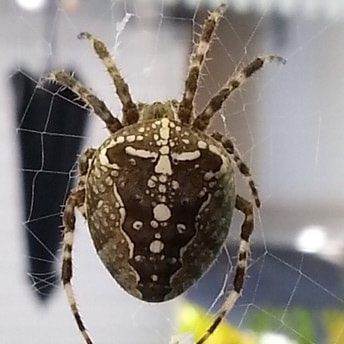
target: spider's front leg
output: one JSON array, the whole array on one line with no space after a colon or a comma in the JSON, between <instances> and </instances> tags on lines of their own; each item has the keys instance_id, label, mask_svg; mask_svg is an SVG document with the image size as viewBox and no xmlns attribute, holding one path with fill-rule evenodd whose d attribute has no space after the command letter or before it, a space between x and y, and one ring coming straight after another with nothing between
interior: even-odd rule
<instances>
[{"instance_id":1,"label":"spider's front leg","mask_svg":"<svg viewBox=\"0 0 344 344\"><path fill-rule=\"evenodd\" d=\"M115 86L116 92L122 104L123 108L123 124L128 125L136 123L139 119L139 113L138 109L137 104L133 102L129 89L128 85L125 81L116 65L104 43L100 40L95 37L91 34L87 32L83 32L78 35L78 39L86 39L91 42L96 53L101 60L105 66L112 79Z\"/></svg>"},{"instance_id":2,"label":"spider's front leg","mask_svg":"<svg viewBox=\"0 0 344 344\"><path fill-rule=\"evenodd\" d=\"M56 82L61 85L67 87L77 95L79 96L81 100L85 102L88 108L89 108L104 121L108 129L112 133L114 133L123 127L118 119L113 116L103 101L102 101L93 94L91 90L82 85L76 78L63 71L56 71L49 74L46 79Z\"/></svg>"},{"instance_id":3,"label":"spider's front leg","mask_svg":"<svg viewBox=\"0 0 344 344\"><path fill-rule=\"evenodd\" d=\"M197 129L202 131L206 130L208 126L211 119L218 110L220 110L223 104L229 96L245 82L249 78L255 73L261 69L262 69L265 64L271 62L276 62L285 64L286 60L280 56L272 55L270 56L266 56L258 57L250 63L235 73L227 82L208 103L204 109L196 118L193 123L193 127Z\"/></svg>"},{"instance_id":4,"label":"spider's front leg","mask_svg":"<svg viewBox=\"0 0 344 344\"><path fill-rule=\"evenodd\" d=\"M226 8L226 5L222 4L214 11L209 13L208 17L204 22L201 35L198 44L195 44L190 58L189 69L187 77L185 81L185 88L182 100L181 100L178 111L178 117L183 124L190 124L193 114L193 104L198 85L199 76L206 57L215 30Z\"/></svg>"},{"instance_id":5,"label":"spider's front leg","mask_svg":"<svg viewBox=\"0 0 344 344\"><path fill-rule=\"evenodd\" d=\"M204 334L195 344L203 344L211 335L232 309L238 299L241 295L243 288L250 255L250 238L252 234L254 226L253 208L253 204L242 197L238 195L236 197L235 208L244 214L245 217L241 229L241 236L233 284L233 289L230 291L216 317Z\"/></svg>"},{"instance_id":6,"label":"spider's front leg","mask_svg":"<svg viewBox=\"0 0 344 344\"><path fill-rule=\"evenodd\" d=\"M69 304L78 327L87 344L91 344L93 343L86 329L82 320L78 309L74 292L71 282L73 272L72 259L72 254L75 225L75 209L77 208L80 210L84 217L86 217L84 208L85 200L85 179L89 168L89 164L94 154L95 150L93 149L88 149L79 159L79 181L76 188L70 194L67 199L65 206L63 219L64 225L63 250L62 275L61 276L62 281L67 297Z\"/></svg>"}]
</instances>

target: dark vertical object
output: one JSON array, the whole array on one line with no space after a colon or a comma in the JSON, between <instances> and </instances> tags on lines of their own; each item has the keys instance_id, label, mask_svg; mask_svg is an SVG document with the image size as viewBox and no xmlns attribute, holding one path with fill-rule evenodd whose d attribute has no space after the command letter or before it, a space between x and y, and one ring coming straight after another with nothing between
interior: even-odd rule
<instances>
[{"instance_id":1,"label":"dark vertical object","mask_svg":"<svg viewBox=\"0 0 344 344\"><path fill-rule=\"evenodd\" d=\"M23 200L25 208L25 221L24 230L27 243L28 271L30 281L41 300L46 300L56 285L60 267L57 263L56 256L62 238L61 227L62 221L60 213L66 195L72 185L69 181L69 174L74 165L81 147L87 119L87 111L73 101L77 96L67 89L58 92L59 86L50 84L45 85L45 89L38 88L36 82L27 77L27 73L17 72L12 78L17 115L18 138L20 143L23 192Z\"/></svg>"}]
</instances>

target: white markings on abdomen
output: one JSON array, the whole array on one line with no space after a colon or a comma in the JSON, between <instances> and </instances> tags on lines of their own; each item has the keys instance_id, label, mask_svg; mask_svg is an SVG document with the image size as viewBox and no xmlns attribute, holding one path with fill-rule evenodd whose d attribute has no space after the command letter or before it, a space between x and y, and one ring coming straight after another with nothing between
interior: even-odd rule
<instances>
[{"instance_id":1,"label":"white markings on abdomen","mask_svg":"<svg viewBox=\"0 0 344 344\"><path fill-rule=\"evenodd\" d=\"M165 221L167 221L171 216L171 212L169 208L164 204L161 203L161 204L156 205L153 209L153 214L155 219L160 222Z\"/></svg>"},{"instance_id":2,"label":"white markings on abdomen","mask_svg":"<svg viewBox=\"0 0 344 344\"><path fill-rule=\"evenodd\" d=\"M128 244L129 252L129 258L133 258L134 249L134 245L130 238L129 237L123 229L123 227L122 227L126 217L126 213L123 201L122 201L121 197L118 192L116 185L115 183L113 189L115 198L118 203L118 207L115 207L118 209L120 217L120 230L122 234L126 240Z\"/></svg>"},{"instance_id":3,"label":"white markings on abdomen","mask_svg":"<svg viewBox=\"0 0 344 344\"><path fill-rule=\"evenodd\" d=\"M128 146L126 147L125 148L125 152L129 155L138 157L146 159L155 159L158 157L158 153L146 150L140 149L135 149L134 147Z\"/></svg>"},{"instance_id":4,"label":"white markings on abdomen","mask_svg":"<svg viewBox=\"0 0 344 344\"><path fill-rule=\"evenodd\" d=\"M172 175L173 173L171 163L168 155L160 155L159 159L154 169L155 173L160 174Z\"/></svg>"},{"instance_id":5,"label":"white markings on abdomen","mask_svg":"<svg viewBox=\"0 0 344 344\"><path fill-rule=\"evenodd\" d=\"M195 160L199 158L200 158L201 154L199 150L195 150L197 151L179 153L173 153L171 154L172 158L176 161L190 161Z\"/></svg>"}]
</instances>

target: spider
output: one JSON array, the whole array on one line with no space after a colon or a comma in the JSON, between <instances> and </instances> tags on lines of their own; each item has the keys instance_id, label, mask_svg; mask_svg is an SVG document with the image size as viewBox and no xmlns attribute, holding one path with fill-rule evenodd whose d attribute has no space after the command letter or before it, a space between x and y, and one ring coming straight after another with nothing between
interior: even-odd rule
<instances>
[{"instance_id":1,"label":"spider","mask_svg":"<svg viewBox=\"0 0 344 344\"><path fill-rule=\"evenodd\" d=\"M195 114L193 105L200 73L215 30L227 6L221 5L206 17L198 43L194 45L181 101L174 100L149 104L133 102L127 85L103 42L86 32L81 33L77 38L89 40L98 56L105 66L113 81L123 112L122 122L112 115L106 105L74 77L62 71L51 72L48 78L72 90L105 123L110 134L98 148L88 148L78 160L79 181L66 200L63 218L64 223L62 281L70 306L78 327L86 343L94 343L80 316L71 282L72 276L72 252L75 227L75 209L79 210L86 219L94 245L101 260L114 279L131 295L147 302L163 302L174 298L189 288L207 271L217 258L226 241L234 208L243 213L244 219L241 229L241 237L232 289L229 293L211 325L196 343L204 343L230 311L242 292L250 251L250 240L254 223L253 207L261 204L256 187L249 170L232 141L218 132L210 134L205 133L212 118L229 96L251 76L268 62L274 61L285 63L284 59L278 56L257 57L250 63L237 71L210 100L201 113ZM235 164L247 181L252 194L252 202L236 194L233 168Z\"/></svg>"}]
</instances>

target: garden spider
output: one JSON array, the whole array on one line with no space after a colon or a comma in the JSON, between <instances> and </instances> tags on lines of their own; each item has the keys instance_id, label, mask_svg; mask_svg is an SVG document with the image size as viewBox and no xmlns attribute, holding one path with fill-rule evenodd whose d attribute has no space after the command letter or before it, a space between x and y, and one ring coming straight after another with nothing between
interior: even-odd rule
<instances>
[{"instance_id":1,"label":"garden spider","mask_svg":"<svg viewBox=\"0 0 344 344\"><path fill-rule=\"evenodd\" d=\"M106 105L76 79L62 71L53 72L47 77L72 90L85 102L90 109L104 121L111 135L97 148L89 148L79 159L79 180L76 187L67 198L64 211L64 226L62 280L73 315L86 343L93 343L80 315L71 283L72 273L72 251L75 226L75 209L79 210L87 220L91 235L98 254L108 271L127 292L140 299L150 302L162 302L176 297L194 284L209 268L217 258L226 240L234 208L244 213L238 257L232 289L211 325L196 344L204 343L232 308L242 291L250 252L249 243L253 228L253 203L236 194L235 190L233 165L237 166L240 172L247 180L256 206L260 206L257 189L249 171L231 140L216 132L209 135L205 133L211 119L227 99L244 81L270 61L285 62L280 56L258 57L246 66L236 72L211 99L200 114L195 115L193 105L200 73L215 29L225 10L225 5L221 5L206 18L198 44L194 44L182 99L148 104L134 102L126 84L104 44L89 33L81 33L78 37L89 40L111 77L122 105L123 117L122 122L112 115Z\"/></svg>"}]
</instances>

